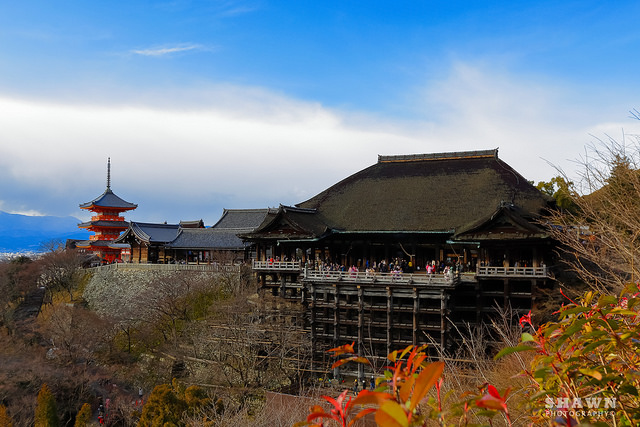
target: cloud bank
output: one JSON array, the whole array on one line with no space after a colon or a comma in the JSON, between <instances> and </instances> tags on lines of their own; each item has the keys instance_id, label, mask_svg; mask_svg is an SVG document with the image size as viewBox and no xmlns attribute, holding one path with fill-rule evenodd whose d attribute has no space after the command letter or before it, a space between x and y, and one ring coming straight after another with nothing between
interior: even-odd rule
<instances>
[{"instance_id":1,"label":"cloud bank","mask_svg":"<svg viewBox=\"0 0 640 427\"><path fill-rule=\"evenodd\" d=\"M110 100L82 103L0 97L0 208L14 212L38 212L56 215L85 215L77 206L99 195L106 186L106 158L112 158L112 188L121 197L140 206L127 217L139 221L174 221L203 218L208 225L215 223L224 208L256 208L301 202L340 180L376 162L378 154L404 154L500 148L500 157L531 181L547 180L558 173L547 162L569 170L592 134L631 132L639 126L624 115L632 106L623 105L617 118L586 109L574 91L521 80L480 66L458 63L445 78L426 83L412 99L422 119L405 121L383 118L362 112L343 111L256 88L222 85L186 90L167 90L160 94L115 94ZM425 194L436 194L449 189L425 189Z\"/></svg>"}]
</instances>

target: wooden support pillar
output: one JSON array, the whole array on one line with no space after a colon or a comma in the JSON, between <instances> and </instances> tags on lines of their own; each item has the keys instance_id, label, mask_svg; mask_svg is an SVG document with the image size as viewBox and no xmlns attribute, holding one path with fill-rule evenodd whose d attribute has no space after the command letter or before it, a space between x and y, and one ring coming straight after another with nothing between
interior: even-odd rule
<instances>
[{"instance_id":1,"label":"wooden support pillar","mask_svg":"<svg viewBox=\"0 0 640 427\"><path fill-rule=\"evenodd\" d=\"M479 279L475 285L476 293L476 326L480 326L482 319L482 298L481 283L482 283Z\"/></svg>"},{"instance_id":2,"label":"wooden support pillar","mask_svg":"<svg viewBox=\"0 0 640 427\"><path fill-rule=\"evenodd\" d=\"M315 357L317 343L316 320L316 312L317 308L316 303L316 293L314 284L310 284L310 289L311 307L309 320L310 324L311 351L311 357L312 363L311 370L315 369L314 362L316 359L316 355Z\"/></svg>"},{"instance_id":3,"label":"wooden support pillar","mask_svg":"<svg viewBox=\"0 0 640 427\"><path fill-rule=\"evenodd\" d=\"M358 314L358 329L357 334L358 348L357 353L360 357L364 356L364 292L361 286L357 286L358 304L357 302ZM364 364L358 362L358 378L360 379L364 378Z\"/></svg>"},{"instance_id":4,"label":"wooden support pillar","mask_svg":"<svg viewBox=\"0 0 640 427\"><path fill-rule=\"evenodd\" d=\"M413 318L412 341L412 345L418 345L419 321L419 315L420 305L419 292L417 287L413 287Z\"/></svg>"},{"instance_id":5,"label":"wooden support pillar","mask_svg":"<svg viewBox=\"0 0 640 427\"><path fill-rule=\"evenodd\" d=\"M337 284L333 284L334 296L334 331L333 342L335 348L339 346L340 333L339 328L340 324L339 301L339 288Z\"/></svg>"},{"instance_id":6,"label":"wooden support pillar","mask_svg":"<svg viewBox=\"0 0 640 427\"><path fill-rule=\"evenodd\" d=\"M333 325L334 329L333 334L333 347L339 347L340 331L339 332L340 325L339 302L339 288L337 284L333 284L334 298L334 308ZM335 379L340 377L340 371L339 367L335 368L333 374Z\"/></svg>"},{"instance_id":7,"label":"wooden support pillar","mask_svg":"<svg viewBox=\"0 0 640 427\"><path fill-rule=\"evenodd\" d=\"M503 308L506 310L510 304L510 279L505 277L504 282L504 293Z\"/></svg>"},{"instance_id":8,"label":"wooden support pillar","mask_svg":"<svg viewBox=\"0 0 640 427\"><path fill-rule=\"evenodd\" d=\"M440 341L441 351L444 351L446 347L447 333L446 334L447 328L447 322L446 318L448 309L448 295L442 289L440 297L441 301L440 312Z\"/></svg>"},{"instance_id":9,"label":"wooden support pillar","mask_svg":"<svg viewBox=\"0 0 640 427\"><path fill-rule=\"evenodd\" d=\"M387 286L386 288L387 292L387 310L386 312L387 316L386 329L387 327L386 333L387 343L386 341L387 350L387 354L392 353L392 328L393 324L392 320L393 308L393 291L391 287Z\"/></svg>"}]
</instances>

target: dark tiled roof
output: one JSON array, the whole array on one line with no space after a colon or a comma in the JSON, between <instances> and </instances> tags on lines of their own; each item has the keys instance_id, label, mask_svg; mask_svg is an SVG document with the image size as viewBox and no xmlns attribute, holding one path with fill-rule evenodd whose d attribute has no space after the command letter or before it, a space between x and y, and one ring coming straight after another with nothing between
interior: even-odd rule
<instances>
[{"instance_id":1,"label":"dark tiled roof","mask_svg":"<svg viewBox=\"0 0 640 427\"><path fill-rule=\"evenodd\" d=\"M352 175L297 206L317 210L317 220L326 224L329 228L351 231L452 231L476 222L479 218L487 218L504 202L513 203L527 212L537 214L551 201L518 173L497 157L497 150L486 150L469 152L403 156L380 156L378 163Z\"/></svg>"},{"instance_id":2,"label":"dark tiled roof","mask_svg":"<svg viewBox=\"0 0 640 427\"><path fill-rule=\"evenodd\" d=\"M253 239L258 238L281 239L309 239L318 238L324 235L329 231L326 224L322 221L315 209L306 209L281 205L277 211L270 210L262 224L251 232L242 234L241 237Z\"/></svg>"},{"instance_id":3,"label":"dark tiled roof","mask_svg":"<svg viewBox=\"0 0 640 427\"><path fill-rule=\"evenodd\" d=\"M549 234L542 226L538 224L535 217L516 206L505 203L487 218L479 218L477 222L466 227L458 229L454 238L457 240L470 240L474 241L489 240L520 239L543 238L548 238Z\"/></svg>"},{"instance_id":4,"label":"dark tiled roof","mask_svg":"<svg viewBox=\"0 0 640 427\"><path fill-rule=\"evenodd\" d=\"M245 231L249 231L254 229L262 223L269 210L270 209L224 209L223 214L216 224L215 224L210 228L219 229L235 229Z\"/></svg>"},{"instance_id":5,"label":"dark tiled roof","mask_svg":"<svg viewBox=\"0 0 640 427\"><path fill-rule=\"evenodd\" d=\"M134 222L132 221L128 229L116 240L119 242L124 241L133 236L147 243L168 243L175 239L179 230L179 224L164 224L150 223Z\"/></svg>"},{"instance_id":6,"label":"dark tiled roof","mask_svg":"<svg viewBox=\"0 0 640 427\"><path fill-rule=\"evenodd\" d=\"M83 209L90 209L94 207L105 207L122 209L129 210L137 208L137 204L127 202L116 195L113 192L110 188L107 188L104 193L103 193L92 201L78 205Z\"/></svg>"},{"instance_id":7,"label":"dark tiled roof","mask_svg":"<svg viewBox=\"0 0 640 427\"><path fill-rule=\"evenodd\" d=\"M186 221L180 221L179 226L182 228L205 228L204 223L202 219L198 219L200 220Z\"/></svg>"},{"instance_id":8,"label":"dark tiled roof","mask_svg":"<svg viewBox=\"0 0 640 427\"><path fill-rule=\"evenodd\" d=\"M204 228L200 229L181 229L177 237L167 245L168 248L179 249L241 249L245 247L241 239L239 239L234 231L226 230L221 230L210 228Z\"/></svg>"}]
</instances>

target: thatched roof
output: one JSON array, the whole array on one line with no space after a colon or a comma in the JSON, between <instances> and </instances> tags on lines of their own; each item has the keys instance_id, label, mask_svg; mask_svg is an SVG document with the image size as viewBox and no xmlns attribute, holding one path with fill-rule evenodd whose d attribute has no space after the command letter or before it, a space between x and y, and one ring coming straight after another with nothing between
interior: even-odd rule
<instances>
[{"instance_id":1,"label":"thatched roof","mask_svg":"<svg viewBox=\"0 0 640 427\"><path fill-rule=\"evenodd\" d=\"M468 227L482 219L490 217L500 206L506 203L517 206L523 211L535 216L547 206L552 199L542 193L511 167L498 158L496 150L402 156L380 156L377 163L348 177L308 200L296 206L317 211L317 221L332 229L351 231L451 231Z\"/></svg>"}]
</instances>

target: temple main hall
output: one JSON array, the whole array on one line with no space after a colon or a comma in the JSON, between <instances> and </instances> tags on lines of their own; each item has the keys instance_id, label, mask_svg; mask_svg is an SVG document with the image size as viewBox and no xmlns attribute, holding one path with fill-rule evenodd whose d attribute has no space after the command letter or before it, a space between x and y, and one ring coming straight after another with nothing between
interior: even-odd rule
<instances>
[{"instance_id":1,"label":"temple main hall","mask_svg":"<svg viewBox=\"0 0 640 427\"><path fill-rule=\"evenodd\" d=\"M434 356L452 348L457 334L453 331L487 322L498 310L509 309L516 315L527 313L535 303L536 289L550 285L554 243L541 222L546 209L553 209L554 201L498 157L496 150L390 156L379 156L377 163L346 178L311 198L294 206L281 206L270 211L260 226L241 237L254 245L255 258L252 265L260 287L265 291L305 304L315 360L323 361L327 349L354 342L360 355L383 359L391 351L411 345L429 344Z\"/></svg>"}]
</instances>

